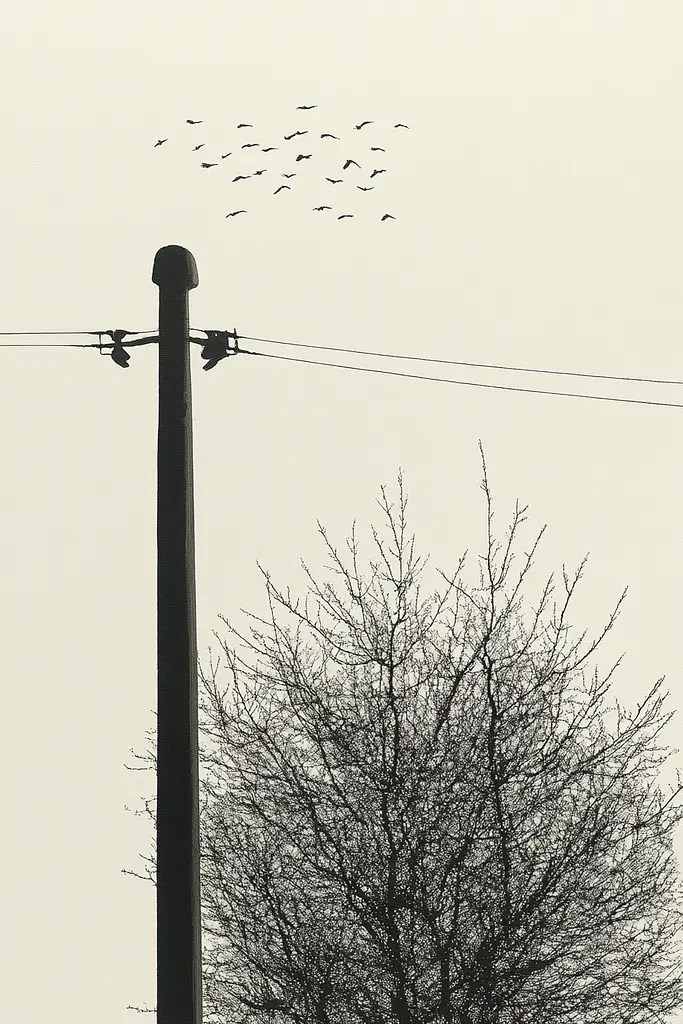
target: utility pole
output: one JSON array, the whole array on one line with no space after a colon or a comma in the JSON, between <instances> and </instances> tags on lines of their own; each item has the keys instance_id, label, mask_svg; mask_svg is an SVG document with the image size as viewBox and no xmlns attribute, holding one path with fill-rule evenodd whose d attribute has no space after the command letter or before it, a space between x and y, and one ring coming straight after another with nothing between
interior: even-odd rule
<instances>
[{"instance_id":1,"label":"utility pole","mask_svg":"<svg viewBox=\"0 0 683 1024\"><path fill-rule=\"evenodd\" d=\"M198 709L191 386L189 350L189 291L200 283L194 256L184 247L172 245L158 249L151 279L159 287L158 476L157 507L157 604L158 698L157 725L157 1024L202 1024L202 976L199 821Z\"/></svg>"}]
</instances>

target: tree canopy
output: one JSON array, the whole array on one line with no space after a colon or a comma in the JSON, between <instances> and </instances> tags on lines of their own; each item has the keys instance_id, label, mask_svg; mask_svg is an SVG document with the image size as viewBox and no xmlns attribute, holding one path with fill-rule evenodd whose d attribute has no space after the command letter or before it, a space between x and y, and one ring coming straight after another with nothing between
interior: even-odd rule
<instances>
[{"instance_id":1,"label":"tree canopy","mask_svg":"<svg viewBox=\"0 0 683 1024\"><path fill-rule=\"evenodd\" d=\"M663 1020L683 1002L677 938L682 926L681 891L672 838L683 815L680 782L665 794L657 779L670 750L659 739L671 717L659 679L634 711L605 703L619 660L605 678L585 673L600 642L613 627L626 592L594 640L573 636L567 613L587 560L570 577L564 569L559 597L551 575L535 605L526 602L523 591L543 530L515 573L514 541L527 511L517 506L504 544L494 541L492 502L484 463L488 535L477 586L463 582L464 555L453 574L437 570L443 587L425 595L421 586L426 564L408 533L406 497L399 474L397 504L381 489L382 529L372 528L374 553L363 570L355 525L342 555L319 524L330 562L325 583L304 566L310 586L304 601L280 590L263 569L270 613L242 632L223 619L235 646L221 638L221 655L201 677L202 894L206 1020L251 1024L274 1018L296 1024L513 1024L633 1024ZM605 722L611 708L617 724Z\"/></svg>"}]
</instances>

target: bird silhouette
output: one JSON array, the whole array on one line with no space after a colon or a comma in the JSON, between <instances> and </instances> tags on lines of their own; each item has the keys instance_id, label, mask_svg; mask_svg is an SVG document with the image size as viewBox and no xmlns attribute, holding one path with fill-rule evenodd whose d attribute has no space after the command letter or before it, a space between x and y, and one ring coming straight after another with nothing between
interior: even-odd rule
<instances>
[{"instance_id":1,"label":"bird silhouette","mask_svg":"<svg viewBox=\"0 0 683 1024\"><path fill-rule=\"evenodd\" d=\"M262 152L266 153L277 149L279 147L268 147L262 149Z\"/></svg>"},{"instance_id":2,"label":"bird silhouette","mask_svg":"<svg viewBox=\"0 0 683 1024\"><path fill-rule=\"evenodd\" d=\"M254 127L253 125L244 123L241 123L237 125L238 130L239 129L249 127Z\"/></svg>"},{"instance_id":3,"label":"bird silhouette","mask_svg":"<svg viewBox=\"0 0 683 1024\"><path fill-rule=\"evenodd\" d=\"M357 188L361 190L366 191L372 190L375 186L357 186Z\"/></svg>"},{"instance_id":4,"label":"bird silhouette","mask_svg":"<svg viewBox=\"0 0 683 1024\"><path fill-rule=\"evenodd\" d=\"M221 156L221 159L224 159L232 155L231 152L229 152Z\"/></svg>"},{"instance_id":5,"label":"bird silhouette","mask_svg":"<svg viewBox=\"0 0 683 1024\"><path fill-rule=\"evenodd\" d=\"M340 183L344 180L342 179L332 179L328 177L327 176L325 180L329 181L328 182L336 184L336 183Z\"/></svg>"},{"instance_id":6,"label":"bird silhouette","mask_svg":"<svg viewBox=\"0 0 683 1024\"><path fill-rule=\"evenodd\" d=\"M203 123L203 121L195 121L187 118L186 123L189 124L194 125Z\"/></svg>"},{"instance_id":7,"label":"bird silhouette","mask_svg":"<svg viewBox=\"0 0 683 1024\"><path fill-rule=\"evenodd\" d=\"M360 130L366 125L374 123L375 122L367 120L365 121L364 121L360 124L355 126L355 130Z\"/></svg>"},{"instance_id":8,"label":"bird silhouette","mask_svg":"<svg viewBox=\"0 0 683 1024\"><path fill-rule=\"evenodd\" d=\"M343 214L345 215L341 215L336 219L340 219L351 218L355 215L347 214Z\"/></svg>"},{"instance_id":9,"label":"bird silhouette","mask_svg":"<svg viewBox=\"0 0 683 1024\"><path fill-rule=\"evenodd\" d=\"M353 164L360 169L360 166L355 160L351 159L347 159L343 167L343 170L347 170L350 165Z\"/></svg>"},{"instance_id":10,"label":"bird silhouette","mask_svg":"<svg viewBox=\"0 0 683 1024\"><path fill-rule=\"evenodd\" d=\"M410 127L406 125L401 123L398 123L394 125L394 128L403 128L407 129Z\"/></svg>"},{"instance_id":11,"label":"bird silhouette","mask_svg":"<svg viewBox=\"0 0 683 1024\"><path fill-rule=\"evenodd\" d=\"M243 213L247 213L249 211L243 210L238 210L230 213L226 215L226 218L233 217L239 214Z\"/></svg>"},{"instance_id":12,"label":"bird silhouette","mask_svg":"<svg viewBox=\"0 0 683 1024\"><path fill-rule=\"evenodd\" d=\"M330 138L334 139L339 140L339 137L332 135L334 134L328 133L325 133L321 134L320 138Z\"/></svg>"},{"instance_id":13,"label":"bird silhouette","mask_svg":"<svg viewBox=\"0 0 683 1024\"><path fill-rule=\"evenodd\" d=\"M393 215L386 213L382 216L381 221L383 221L387 219L396 219Z\"/></svg>"},{"instance_id":14,"label":"bird silhouette","mask_svg":"<svg viewBox=\"0 0 683 1024\"><path fill-rule=\"evenodd\" d=\"M299 154L297 157L295 162L297 162L304 159L308 159L312 157L312 154Z\"/></svg>"},{"instance_id":15,"label":"bird silhouette","mask_svg":"<svg viewBox=\"0 0 683 1024\"><path fill-rule=\"evenodd\" d=\"M323 205L312 209L314 209L314 211L317 211L330 210L332 208L329 206Z\"/></svg>"},{"instance_id":16,"label":"bird silhouette","mask_svg":"<svg viewBox=\"0 0 683 1024\"><path fill-rule=\"evenodd\" d=\"M246 144L242 144L241 148L250 148L257 147L259 143L250 143Z\"/></svg>"},{"instance_id":17,"label":"bird silhouette","mask_svg":"<svg viewBox=\"0 0 683 1024\"><path fill-rule=\"evenodd\" d=\"M291 172L293 173L282 173L281 176L288 178L290 178L296 176L296 172Z\"/></svg>"},{"instance_id":18,"label":"bird silhouette","mask_svg":"<svg viewBox=\"0 0 683 1024\"><path fill-rule=\"evenodd\" d=\"M288 136L284 136L284 139L288 141L294 138L294 137L301 136L308 133L308 132L309 131L306 130L302 131L296 131Z\"/></svg>"},{"instance_id":19,"label":"bird silhouette","mask_svg":"<svg viewBox=\"0 0 683 1024\"><path fill-rule=\"evenodd\" d=\"M278 192L284 189L290 189L290 186L284 184L280 186L275 191L273 194L278 194Z\"/></svg>"},{"instance_id":20,"label":"bird silhouette","mask_svg":"<svg viewBox=\"0 0 683 1024\"><path fill-rule=\"evenodd\" d=\"M370 176L371 178L378 174L387 172L386 171L386 169L375 169Z\"/></svg>"},{"instance_id":21,"label":"bird silhouette","mask_svg":"<svg viewBox=\"0 0 683 1024\"><path fill-rule=\"evenodd\" d=\"M161 139L159 140L155 143L153 148L160 146L167 141L168 141L167 137L166 139Z\"/></svg>"},{"instance_id":22,"label":"bird silhouette","mask_svg":"<svg viewBox=\"0 0 683 1024\"><path fill-rule=\"evenodd\" d=\"M317 105L318 104L314 105L310 105L306 106L307 105L301 105L296 108L298 110L307 110L314 109Z\"/></svg>"},{"instance_id":23,"label":"bird silhouette","mask_svg":"<svg viewBox=\"0 0 683 1024\"><path fill-rule=\"evenodd\" d=\"M258 170L254 172L255 177L256 176L259 176L263 174L268 169L261 169L263 170Z\"/></svg>"},{"instance_id":24,"label":"bird silhouette","mask_svg":"<svg viewBox=\"0 0 683 1024\"><path fill-rule=\"evenodd\" d=\"M204 168L209 168L217 166L217 163L202 162L201 167Z\"/></svg>"},{"instance_id":25,"label":"bird silhouette","mask_svg":"<svg viewBox=\"0 0 683 1024\"><path fill-rule=\"evenodd\" d=\"M205 144L204 143L196 145L195 148L194 146L192 151L196 151L200 148L202 148Z\"/></svg>"},{"instance_id":26,"label":"bird silhouette","mask_svg":"<svg viewBox=\"0 0 683 1024\"><path fill-rule=\"evenodd\" d=\"M235 182L241 180L246 180L251 176L249 175L244 176L242 175L237 175L234 179L233 177L233 182Z\"/></svg>"},{"instance_id":27,"label":"bird silhouette","mask_svg":"<svg viewBox=\"0 0 683 1024\"><path fill-rule=\"evenodd\" d=\"M118 365L124 368L128 368L130 357L129 353L125 351L121 342L122 341L115 341L110 355L113 361Z\"/></svg>"},{"instance_id":28,"label":"bird silhouette","mask_svg":"<svg viewBox=\"0 0 683 1024\"><path fill-rule=\"evenodd\" d=\"M386 150L381 147L373 147L375 146L369 148L371 148L371 151L377 151L386 152Z\"/></svg>"}]
</instances>

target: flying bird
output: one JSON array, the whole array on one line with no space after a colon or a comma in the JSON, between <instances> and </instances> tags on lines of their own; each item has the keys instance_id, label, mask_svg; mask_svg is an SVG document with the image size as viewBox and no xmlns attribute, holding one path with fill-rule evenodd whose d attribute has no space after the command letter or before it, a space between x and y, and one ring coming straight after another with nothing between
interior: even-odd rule
<instances>
[{"instance_id":1,"label":"flying bird","mask_svg":"<svg viewBox=\"0 0 683 1024\"><path fill-rule=\"evenodd\" d=\"M242 144L241 148L250 148L257 147L259 143L250 143L246 144Z\"/></svg>"},{"instance_id":2,"label":"flying bird","mask_svg":"<svg viewBox=\"0 0 683 1024\"><path fill-rule=\"evenodd\" d=\"M318 211L329 210L332 208L329 206L323 205L318 207L314 208L314 211Z\"/></svg>"},{"instance_id":3,"label":"flying bird","mask_svg":"<svg viewBox=\"0 0 683 1024\"><path fill-rule=\"evenodd\" d=\"M235 182L241 180L247 180L252 175L247 175L245 176L241 175L237 175L234 179L233 177L233 182Z\"/></svg>"},{"instance_id":4,"label":"flying bird","mask_svg":"<svg viewBox=\"0 0 683 1024\"><path fill-rule=\"evenodd\" d=\"M301 105L296 108L298 110L308 110L313 109L318 105L309 105L307 106L305 105Z\"/></svg>"},{"instance_id":5,"label":"flying bird","mask_svg":"<svg viewBox=\"0 0 683 1024\"><path fill-rule=\"evenodd\" d=\"M394 128L403 128L407 129L410 127L406 125L401 123L398 123L394 125Z\"/></svg>"},{"instance_id":6,"label":"flying bird","mask_svg":"<svg viewBox=\"0 0 683 1024\"><path fill-rule=\"evenodd\" d=\"M339 137L337 137L330 133L324 133L320 135L321 140L323 138L330 138L334 139L339 140Z\"/></svg>"},{"instance_id":7,"label":"flying bird","mask_svg":"<svg viewBox=\"0 0 683 1024\"><path fill-rule=\"evenodd\" d=\"M168 141L167 137L166 139L161 139L159 140L155 143L153 148L160 146L167 141Z\"/></svg>"},{"instance_id":8,"label":"flying bird","mask_svg":"<svg viewBox=\"0 0 683 1024\"><path fill-rule=\"evenodd\" d=\"M304 159L308 159L312 157L312 154L303 155L305 154L299 154L297 157L295 162L297 162Z\"/></svg>"},{"instance_id":9,"label":"flying bird","mask_svg":"<svg viewBox=\"0 0 683 1024\"><path fill-rule=\"evenodd\" d=\"M202 162L201 167L204 168L209 168L217 166L217 163L214 163Z\"/></svg>"},{"instance_id":10,"label":"flying bird","mask_svg":"<svg viewBox=\"0 0 683 1024\"><path fill-rule=\"evenodd\" d=\"M371 178L378 174L387 172L386 171L386 169L375 169L370 176Z\"/></svg>"},{"instance_id":11,"label":"flying bird","mask_svg":"<svg viewBox=\"0 0 683 1024\"><path fill-rule=\"evenodd\" d=\"M381 221L383 221L387 219L396 219L393 215L386 213L382 216Z\"/></svg>"},{"instance_id":12,"label":"flying bird","mask_svg":"<svg viewBox=\"0 0 683 1024\"><path fill-rule=\"evenodd\" d=\"M238 130L239 129L249 127L254 127L253 125L244 123L241 123L237 125Z\"/></svg>"},{"instance_id":13,"label":"flying bird","mask_svg":"<svg viewBox=\"0 0 683 1024\"><path fill-rule=\"evenodd\" d=\"M371 151L377 151L386 152L386 150L381 147L373 147L375 146L369 148L371 148Z\"/></svg>"},{"instance_id":14,"label":"flying bird","mask_svg":"<svg viewBox=\"0 0 683 1024\"><path fill-rule=\"evenodd\" d=\"M360 169L360 166L355 160L351 159L347 159L343 167L343 170L347 170L350 165L353 164Z\"/></svg>"},{"instance_id":15,"label":"flying bird","mask_svg":"<svg viewBox=\"0 0 683 1024\"><path fill-rule=\"evenodd\" d=\"M226 215L225 214L226 218L233 217L239 214L249 212L245 210L238 210L230 213Z\"/></svg>"},{"instance_id":16,"label":"flying bird","mask_svg":"<svg viewBox=\"0 0 683 1024\"><path fill-rule=\"evenodd\" d=\"M338 219L351 218L355 215L348 214L344 214L339 216Z\"/></svg>"},{"instance_id":17,"label":"flying bird","mask_svg":"<svg viewBox=\"0 0 683 1024\"><path fill-rule=\"evenodd\" d=\"M201 144L196 145L198 146L193 147L193 151L197 151L198 149L203 147L205 144L203 143Z\"/></svg>"},{"instance_id":18,"label":"flying bird","mask_svg":"<svg viewBox=\"0 0 683 1024\"><path fill-rule=\"evenodd\" d=\"M189 124L194 125L203 123L203 121L195 121L187 118L186 123Z\"/></svg>"},{"instance_id":19,"label":"flying bird","mask_svg":"<svg viewBox=\"0 0 683 1024\"><path fill-rule=\"evenodd\" d=\"M305 131L296 131L293 133L289 135L284 137L284 139L288 141L294 138L294 137L301 136L308 133L307 130L303 130Z\"/></svg>"},{"instance_id":20,"label":"flying bird","mask_svg":"<svg viewBox=\"0 0 683 1024\"><path fill-rule=\"evenodd\" d=\"M266 169L261 169L263 170L258 170L253 173L257 176L263 175L261 174L265 173Z\"/></svg>"},{"instance_id":21,"label":"flying bird","mask_svg":"<svg viewBox=\"0 0 683 1024\"><path fill-rule=\"evenodd\" d=\"M283 176L287 178L292 178L290 177L296 176L296 172L291 172L293 173L282 173L281 176Z\"/></svg>"},{"instance_id":22,"label":"flying bird","mask_svg":"<svg viewBox=\"0 0 683 1024\"><path fill-rule=\"evenodd\" d=\"M361 190L366 191L372 190L375 186L357 186L357 188Z\"/></svg>"},{"instance_id":23,"label":"flying bird","mask_svg":"<svg viewBox=\"0 0 683 1024\"><path fill-rule=\"evenodd\" d=\"M365 121L364 121L360 124L355 126L355 130L360 130L366 125L374 123L375 122L367 120Z\"/></svg>"},{"instance_id":24,"label":"flying bird","mask_svg":"<svg viewBox=\"0 0 683 1024\"><path fill-rule=\"evenodd\" d=\"M278 187L278 189L272 194L278 194L278 192L284 189L290 189L290 186L284 184Z\"/></svg>"},{"instance_id":25,"label":"flying bird","mask_svg":"<svg viewBox=\"0 0 683 1024\"><path fill-rule=\"evenodd\" d=\"M231 152L229 152L221 156L221 159L224 159L232 155Z\"/></svg>"},{"instance_id":26,"label":"flying bird","mask_svg":"<svg viewBox=\"0 0 683 1024\"><path fill-rule=\"evenodd\" d=\"M268 148L263 148L262 151L264 153L275 150L279 147L266 147Z\"/></svg>"},{"instance_id":27,"label":"flying bird","mask_svg":"<svg viewBox=\"0 0 683 1024\"><path fill-rule=\"evenodd\" d=\"M331 183L340 183L344 180L342 179L333 179L326 177L325 181L326 180Z\"/></svg>"}]
</instances>

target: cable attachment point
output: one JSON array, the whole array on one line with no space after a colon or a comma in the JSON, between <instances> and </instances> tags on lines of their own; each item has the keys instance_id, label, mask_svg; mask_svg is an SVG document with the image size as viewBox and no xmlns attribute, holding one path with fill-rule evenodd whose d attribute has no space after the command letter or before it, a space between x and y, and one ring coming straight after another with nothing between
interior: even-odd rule
<instances>
[{"instance_id":1,"label":"cable attachment point","mask_svg":"<svg viewBox=\"0 0 683 1024\"><path fill-rule=\"evenodd\" d=\"M229 356L239 353L237 329L232 331L204 330L207 339L202 348L201 357L207 361L203 367L204 370L209 370L215 367L219 361ZM233 348L229 348L229 340L234 340Z\"/></svg>"},{"instance_id":2,"label":"cable attachment point","mask_svg":"<svg viewBox=\"0 0 683 1024\"><path fill-rule=\"evenodd\" d=\"M132 333L121 329L98 332L88 332L91 333L97 333L99 337L99 346L100 354L102 354L102 337L106 335L112 339L112 350L109 354L115 363L123 368L128 368L130 357L129 353L123 348L122 339L130 333ZM107 343L104 344L109 347Z\"/></svg>"}]
</instances>

